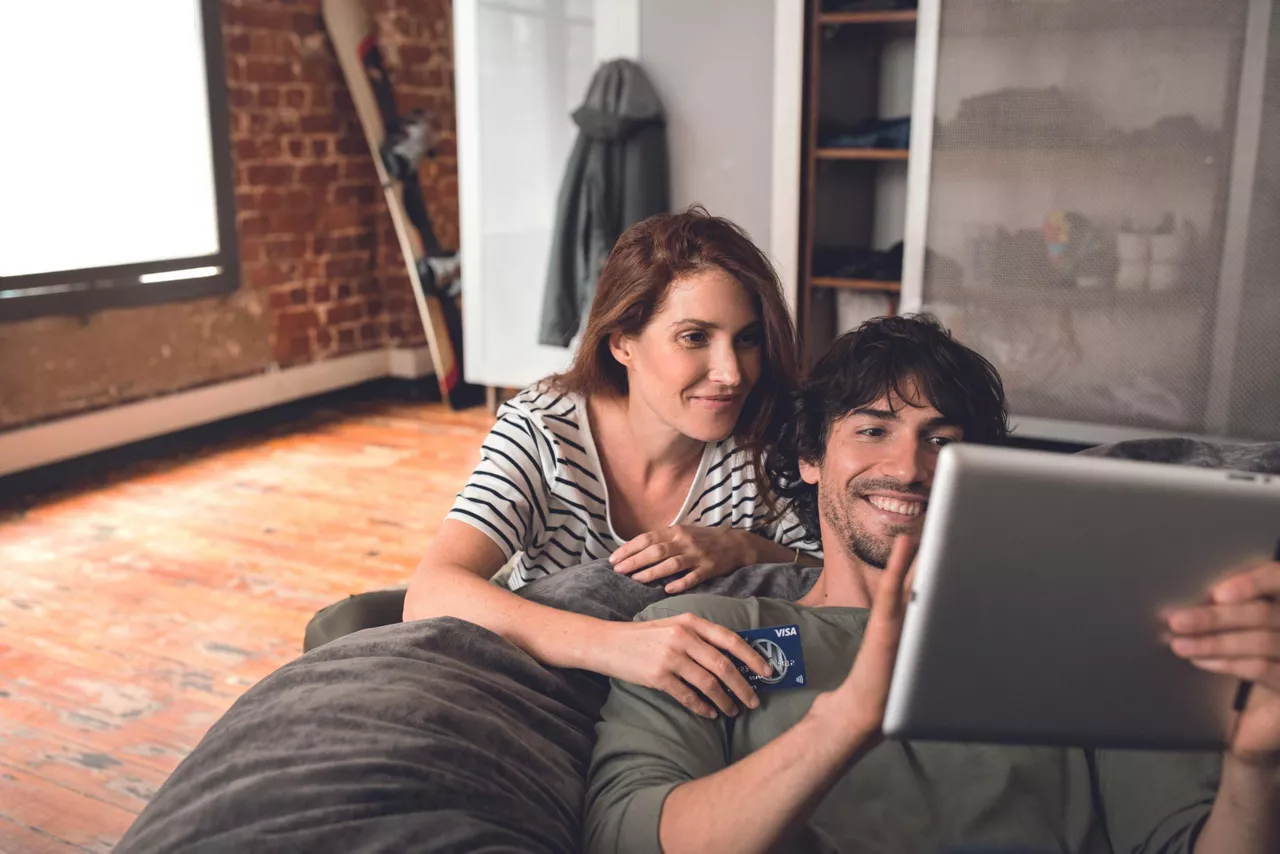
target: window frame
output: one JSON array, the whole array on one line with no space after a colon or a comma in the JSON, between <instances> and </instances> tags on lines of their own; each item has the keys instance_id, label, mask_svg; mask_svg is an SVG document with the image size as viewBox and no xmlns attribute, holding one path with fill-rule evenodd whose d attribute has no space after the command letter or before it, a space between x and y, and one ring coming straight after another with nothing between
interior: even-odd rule
<instances>
[{"instance_id":1,"label":"window frame","mask_svg":"<svg viewBox=\"0 0 1280 854\"><path fill-rule=\"evenodd\" d=\"M214 185L219 251L211 255L4 277L0 275L0 291L31 291L0 298L0 324L54 315L84 316L104 309L146 306L234 293L241 285L238 236L236 226L234 172L232 162L228 89L220 0L200 0ZM202 267L220 267L216 275L141 283L141 275L175 273Z\"/></svg>"}]
</instances>

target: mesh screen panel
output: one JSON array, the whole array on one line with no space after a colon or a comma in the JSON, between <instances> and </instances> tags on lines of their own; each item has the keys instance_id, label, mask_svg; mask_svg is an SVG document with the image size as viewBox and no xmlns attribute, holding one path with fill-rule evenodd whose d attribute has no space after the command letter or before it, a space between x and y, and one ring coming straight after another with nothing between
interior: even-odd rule
<instances>
[{"instance_id":1,"label":"mesh screen panel","mask_svg":"<svg viewBox=\"0 0 1280 854\"><path fill-rule=\"evenodd\" d=\"M1280 171L1280 12L1271 15L1271 0L942 0L923 300L964 341L991 358L1005 379L1014 415L1245 438L1280 439L1280 199L1275 184Z\"/></svg>"}]
</instances>

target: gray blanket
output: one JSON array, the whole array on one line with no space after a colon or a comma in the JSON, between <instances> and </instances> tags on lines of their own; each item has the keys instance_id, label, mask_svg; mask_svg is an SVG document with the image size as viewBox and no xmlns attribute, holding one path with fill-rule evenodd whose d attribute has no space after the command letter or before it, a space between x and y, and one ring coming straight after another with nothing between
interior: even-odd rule
<instances>
[{"instance_id":1,"label":"gray blanket","mask_svg":"<svg viewBox=\"0 0 1280 854\"><path fill-rule=\"evenodd\" d=\"M585 775L594 739L594 725L608 690L606 679L586 672L546 668L492 632L455 618L439 618L366 630L316 649L264 679L237 701L165 783L116 849L121 854L136 852L476 852L519 851L567 854L578 849ZM542 603L610 620L627 620L665 594L619 575L602 562L567 570L524 587L520 595ZM751 566L699 588L728 595L798 598L815 582L819 570L788 565Z\"/></svg>"},{"instance_id":2,"label":"gray blanket","mask_svg":"<svg viewBox=\"0 0 1280 854\"><path fill-rule=\"evenodd\" d=\"M122 841L117 852L374 852L542 852L564 854L578 850L584 778L593 742L593 729L608 683L593 674L545 668L495 634L465 621L443 618L367 630L318 648L263 680L234 705L171 776ZM606 619L625 620L663 596L661 590L636 584L599 563L563 572L525 587L520 594L542 603ZM1226 447L1183 440L1131 442L1092 450L1091 454L1280 474L1280 444ZM815 581L818 570L778 565L749 567L699 589L729 595L798 599Z\"/></svg>"}]
</instances>

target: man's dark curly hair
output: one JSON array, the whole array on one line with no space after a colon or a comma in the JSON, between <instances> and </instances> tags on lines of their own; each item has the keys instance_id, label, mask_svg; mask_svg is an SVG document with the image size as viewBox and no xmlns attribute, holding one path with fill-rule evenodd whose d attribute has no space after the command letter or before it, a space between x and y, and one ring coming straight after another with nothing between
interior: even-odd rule
<instances>
[{"instance_id":1,"label":"man's dark curly hair","mask_svg":"<svg viewBox=\"0 0 1280 854\"><path fill-rule=\"evenodd\" d=\"M1002 444L1009 432L1003 383L996 369L982 356L960 343L931 315L910 315L872 319L840 337L817 363L794 397L791 415L766 461L775 496L794 511L814 541L820 538L817 487L802 481L800 462L821 463L832 427L839 419L892 393L911 403L903 388L911 384L946 418L962 429L965 442Z\"/></svg>"}]
</instances>

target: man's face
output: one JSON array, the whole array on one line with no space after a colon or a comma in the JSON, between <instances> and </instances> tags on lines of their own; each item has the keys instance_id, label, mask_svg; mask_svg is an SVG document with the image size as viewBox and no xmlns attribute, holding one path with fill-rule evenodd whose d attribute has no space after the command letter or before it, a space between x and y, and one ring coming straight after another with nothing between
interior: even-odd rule
<instances>
[{"instance_id":1,"label":"man's face","mask_svg":"<svg viewBox=\"0 0 1280 854\"><path fill-rule=\"evenodd\" d=\"M832 425L821 463L801 463L803 480L817 486L824 541L837 541L853 556L867 564L883 570L895 537L900 534L918 535L922 526L940 448L963 437L961 429L950 423L908 383L902 387L909 400L890 395L848 414Z\"/></svg>"}]
</instances>

